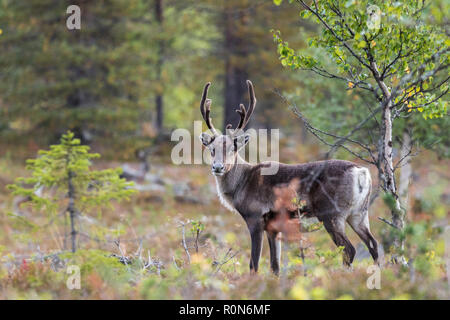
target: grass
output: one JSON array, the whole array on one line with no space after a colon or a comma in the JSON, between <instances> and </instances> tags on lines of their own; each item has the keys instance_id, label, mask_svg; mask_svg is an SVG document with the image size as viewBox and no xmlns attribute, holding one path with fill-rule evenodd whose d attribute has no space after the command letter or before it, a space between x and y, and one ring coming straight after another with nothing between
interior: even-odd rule
<instances>
[{"instance_id":1,"label":"grass","mask_svg":"<svg viewBox=\"0 0 450 320\"><path fill-rule=\"evenodd\" d=\"M193 193L205 200L200 204L181 203L175 200L173 186L168 186L164 192L141 192L129 202L115 205L90 219L82 219L82 230L86 235L79 237L79 250L73 254L64 249L64 227L52 224L31 235L27 230L12 223L9 213L14 210L14 199L5 188L15 177L27 175L23 162L6 157L0 158L0 299L446 299L450 297L445 261L445 246L442 229L433 225L440 221L448 221L448 209L444 197L449 192L447 174L448 163L436 160L424 161L425 154L414 163L418 174L411 190L412 203L416 205L410 212L409 219L412 231L407 236L407 255L410 259L410 268L389 264L389 247L385 246L385 265L381 272L380 289L368 289L367 282L372 273L367 270L373 261L365 259L355 261L352 271L341 266L341 254L324 230L305 235L308 247L302 260L298 243L285 243L283 247L282 270L279 278L272 275L269 269L268 245L265 241L258 275L250 275L248 269L250 246L249 234L241 217L224 209L216 199L214 182L205 166L176 166L160 164L151 169L176 183L188 183ZM381 244L389 239L389 227L375 217L380 216L388 217L388 210L380 198L371 206L371 224L374 235ZM190 257L189 259L182 244L182 229L180 222L199 221L205 226L200 235L198 254L194 248L195 234L190 231L191 224L187 223L185 230ZM80 289L68 290L67 282L71 275L67 273L67 267L73 265L80 268ZM349 229L349 238L356 247L361 240ZM36 214L32 220L39 225L45 225L45 220ZM112 163L98 163L103 168Z\"/></svg>"}]
</instances>

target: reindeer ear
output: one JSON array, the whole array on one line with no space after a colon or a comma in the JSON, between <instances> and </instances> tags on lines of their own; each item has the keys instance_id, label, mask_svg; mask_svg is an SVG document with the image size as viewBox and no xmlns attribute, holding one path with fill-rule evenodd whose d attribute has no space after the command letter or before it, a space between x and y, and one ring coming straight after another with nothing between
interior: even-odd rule
<instances>
[{"instance_id":1,"label":"reindeer ear","mask_svg":"<svg viewBox=\"0 0 450 320\"><path fill-rule=\"evenodd\" d=\"M213 137L208 134L204 132L199 136L199 138L204 146L208 146L213 140Z\"/></svg>"},{"instance_id":2,"label":"reindeer ear","mask_svg":"<svg viewBox=\"0 0 450 320\"><path fill-rule=\"evenodd\" d=\"M250 135L248 134L243 134L234 138L234 150L237 151L238 151L247 144L250 138Z\"/></svg>"}]
</instances>

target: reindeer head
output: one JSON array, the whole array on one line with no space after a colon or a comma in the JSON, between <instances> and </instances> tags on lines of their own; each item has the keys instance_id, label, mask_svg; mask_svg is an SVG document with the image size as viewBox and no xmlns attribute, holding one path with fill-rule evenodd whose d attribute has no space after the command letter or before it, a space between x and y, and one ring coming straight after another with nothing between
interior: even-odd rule
<instances>
[{"instance_id":1,"label":"reindeer head","mask_svg":"<svg viewBox=\"0 0 450 320\"><path fill-rule=\"evenodd\" d=\"M212 123L210 116L211 104L211 100L206 97L211 83L209 82L205 85L200 106L201 113L212 135L205 132L201 134L200 139L205 147L206 147L210 150L212 158L212 173L217 176L221 176L228 172L235 164L238 151L248 143L250 137L243 130L247 124L254 110L256 102L253 85L249 79L247 81L249 96L249 106L247 110L243 104L240 104L240 108L236 110L240 115L240 120L236 129L231 130L232 125L228 124L226 128L226 134L222 135L218 134Z\"/></svg>"}]
</instances>

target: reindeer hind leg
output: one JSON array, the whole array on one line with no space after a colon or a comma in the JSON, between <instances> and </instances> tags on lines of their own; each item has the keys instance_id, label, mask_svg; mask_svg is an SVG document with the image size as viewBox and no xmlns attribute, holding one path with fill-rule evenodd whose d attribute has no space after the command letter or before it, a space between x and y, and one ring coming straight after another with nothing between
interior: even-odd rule
<instances>
[{"instance_id":1,"label":"reindeer hind leg","mask_svg":"<svg viewBox=\"0 0 450 320\"><path fill-rule=\"evenodd\" d=\"M349 217L348 222L352 228L357 234L367 247L375 263L379 263L378 258L378 244L377 242L371 233L370 230L368 215L367 210L361 215L354 215Z\"/></svg>"},{"instance_id":2,"label":"reindeer hind leg","mask_svg":"<svg viewBox=\"0 0 450 320\"><path fill-rule=\"evenodd\" d=\"M345 233L345 221L338 218L333 219L324 219L323 224L325 228L332 238L334 242L338 247L343 246L344 248L344 252L343 261L344 265L349 266L352 264L356 251L350 241L347 237Z\"/></svg>"}]
</instances>

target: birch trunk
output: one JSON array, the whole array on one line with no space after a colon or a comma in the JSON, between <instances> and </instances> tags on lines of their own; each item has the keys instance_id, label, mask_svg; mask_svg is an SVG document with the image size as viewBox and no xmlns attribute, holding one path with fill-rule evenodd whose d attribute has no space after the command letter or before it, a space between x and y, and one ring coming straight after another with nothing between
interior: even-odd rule
<instances>
[{"instance_id":1,"label":"birch trunk","mask_svg":"<svg viewBox=\"0 0 450 320\"><path fill-rule=\"evenodd\" d=\"M400 233L403 232L404 226L404 212L401 207L400 200L397 192L393 164L393 153L392 130L393 125L392 120L392 113L391 109L392 105L392 99L390 90L381 78L376 62L371 60L371 68L374 76L383 94L383 100L381 103L383 109L382 117L383 123L382 144L380 152L381 160L379 170L384 170L384 185L386 192L388 192L394 201L394 202L391 208L392 224L397 229L394 238L393 245L396 250L392 255L392 261L395 263L401 263L405 265L406 261L403 255L404 247L404 240L401 239Z\"/></svg>"},{"instance_id":2,"label":"birch trunk","mask_svg":"<svg viewBox=\"0 0 450 320\"><path fill-rule=\"evenodd\" d=\"M412 174L411 158L410 153L412 145L411 137L406 130L403 134L403 142L401 150L400 159L403 159L401 165L400 169L399 186L399 195L402 206L406 213L409 212L409 188L411 180Z\"/></svg>"}]
</instances>

